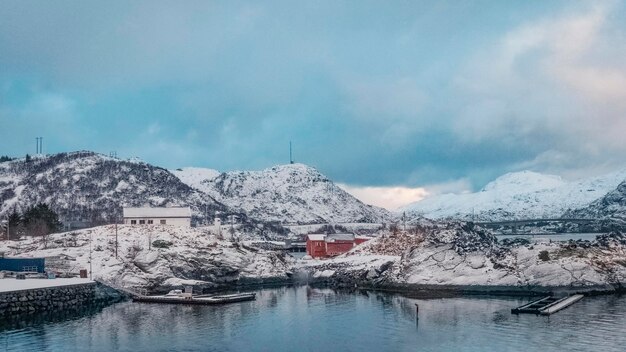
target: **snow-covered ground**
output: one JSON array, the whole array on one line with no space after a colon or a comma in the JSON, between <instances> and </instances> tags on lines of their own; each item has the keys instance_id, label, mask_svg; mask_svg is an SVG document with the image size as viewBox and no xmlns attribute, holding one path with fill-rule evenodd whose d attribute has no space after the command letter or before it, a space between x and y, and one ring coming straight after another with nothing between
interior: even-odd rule
<instances>
[{"instance_id":1,"label":"snow-covered ground","mask_svg":"<svg viewBox=\"0 0 626 352\"><path fill-rule=\"evenodd\" d=\"M128 288L146 288L150 290L163 290L184 285L195 285L207 288L224 288L244 284L304 282L309 279L392 287L400 285L470 286L501 287L558 287L610 289L626 281L626 236L619 234L603 235L593 242L559 243L544 242L518 245L499 244L493 235L469 224L442 222L424 222L423 226L406 231L387 233L358 246L346 254L327 260L296 260L283 252L253 248L251 242L234 243L218 239L208 229L175 227L162 225L146 226L118 225L117 246L118 257L115 256L116 240L114 226L110 225L77 231L50 235L45 246L42 238L27 238L21 241L0 241L0 250L8 256L45 257L48 269L64 274L90 268L90 255L93 278Z\"/></svg>"},{"instance_id":2,"label":"snow-covered ground","mask_svg":"<svg viewBox=\"0 0 626 352\"><path fill-rule=\"evenodd\" d=\"M0 292L18 291L25 290L44 288L57 287L90 283L94 281L89 279L73 278L42 279L34 279L18 280L14 278L5 278L0 280Z\"/></svg>"},{"instance_id":3,"label":"snow-covered ground","mask_svg":"<svg viewBox=\"0 0 626 352\"><path fill-rule=\"evenodd\" d=\"M204 187L203 182L206 181L211 180L217 177L221 174L219 171L212 169L207 168L189 167L173 170L169 170L184 183L188 185L197 189L201 189Z\"/></svg>"},{"instance_id":4,"label":"snow-covered ground","mask_svg":"<svg viewBox=\"0 0 626 352\"><path fill-rule=\"evenodd\" d=\"M399 210L410 212L434 219L442 219L447 218L482 221L492 221L518 219L552 218L559 217L569 210L583 207L613 190L626 178L626 169L605 175L574 181L567 181L558 176L548 175L527 171L506 174L498 178L487 185L479 192L462 194L446 194L435 196L408 205Z\"/></svg>"},{"instance_id":5,"label":"snow-covered ground","mask_svg":"<svg viewBox=\"0 0 626 352\"><path fill-rule=\"evenodd\" d=\"M293 258L279 253L247 248L227 241L219 240L207 230L163 225L144 226L118 225L118 257L115 256L115 226L107 225L84 230L50 235L45 249L41 238L30 238L20 241L5 241L0 243L0 250L8 256L37 257L46 257L48 268L61 273L77 273L81 269L89 269L89 259L91 253L93 278L125 287L134 288L159 288L187 284L191 282L208 287L215 287L233 285L242 282L270 280L287 280L287 274L292 266ZM159 242L162 248L158 248Z\"/></svg>"},{"instance_id":6,"label":"snow-covered ground","mask_svg":"<svg viewBox=\"0 0 626 352\"><path fill-rule=\"evenodd\" d=\"M380 287L404 285L511 287L517 288L548 287L613 290L626 280L626 235L604 235L604 239L591 243L578 244L545 242L522 245L507 246L497 243L492 235L464 225L439 224L413 233L401 232L374 239L339 257L329 260L306 260L300 267L309 271L313 277L352 281L365 285L375 285Z\"/></svg>"}]
</instances>

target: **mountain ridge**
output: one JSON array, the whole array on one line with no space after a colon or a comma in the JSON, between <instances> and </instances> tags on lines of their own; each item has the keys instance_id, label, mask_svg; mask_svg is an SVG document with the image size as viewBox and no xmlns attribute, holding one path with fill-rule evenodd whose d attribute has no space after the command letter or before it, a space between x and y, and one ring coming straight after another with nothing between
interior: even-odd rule
<instances>
[{"instance_id":1,"label":"mountain ridge","mask_svg":"<svg viewBox=\"0 0 626 352\"><path fill-rule=\"evenodd\" d=\"M563 180L560 176L543 174L530 171L515 172L503 175L490 182L478 192L459 194L447 194L439 195L409 204L399 210L421 215L434 219L454 219L472 221L495 221L517 219L558 218L571 211L582 208L610 192L626 179L626 169L602 175L573 181Z\"/></svg>"},{"instance_id":2,"label":"mountain ridge","mask_svg":"<svg viewBox=\"0 0 626 352\"><path fill-rule=\"evenodd\" d=\"M304 164L296 163L279 165L255 171L232 171L221 173L215 177L207 170L209 177L200 181L190 175L192 171L200 175L198 168L191 169L179 169L173 173L194 187L232 208L241 209L253 217L269 221L298 224L321 223L361 222L374 223L388 221L391 215L387 210L365 204L339 187L315 168Z\"/></svg>"}]
</instances>

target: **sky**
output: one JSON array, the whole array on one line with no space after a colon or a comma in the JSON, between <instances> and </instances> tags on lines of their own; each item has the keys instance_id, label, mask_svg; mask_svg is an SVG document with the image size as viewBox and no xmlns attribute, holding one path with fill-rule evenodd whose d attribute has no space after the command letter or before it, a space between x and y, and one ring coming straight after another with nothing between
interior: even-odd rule
<instances>
[{"instance_id":1,"label":"sky","mask_svg":"<svg viewBox=\"0 0 626 352\"><path fill-rule=\"evenodd\" d=\"M255 170L289 162L289 141L293 143L294 160L317 168L359 198L373 204L393 208L434 194L477 190L496 177L507 172L530 170L577 178L625 167L626 137L626 3L622 1L264 1L105 1L0 1L0 6L0 153L18 157L35 151L35 137L42 136L46 153L87 150L138 158L166 168L193 166L222 170Z\"/></svg>"}]
</instances>

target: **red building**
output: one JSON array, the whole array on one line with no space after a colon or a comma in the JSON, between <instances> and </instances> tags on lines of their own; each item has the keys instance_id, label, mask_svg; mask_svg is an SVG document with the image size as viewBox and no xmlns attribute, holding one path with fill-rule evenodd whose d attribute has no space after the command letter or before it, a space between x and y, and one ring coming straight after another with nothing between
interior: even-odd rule
<instances>
[{"instance_id":1,"label":"red building","mask_svg":"<svg viewBox=\"0 0 626 352\"><path fill-rule=\"evenodd\" d=\"M328 235L322 234L312 234L307 236L307 242L306 244L307 254L313 258L328 257L339 255L348 252L355 246L368 240L368 238L360 237L356 237L351 234L332 234Z\"/></svg>"}]
</instances>

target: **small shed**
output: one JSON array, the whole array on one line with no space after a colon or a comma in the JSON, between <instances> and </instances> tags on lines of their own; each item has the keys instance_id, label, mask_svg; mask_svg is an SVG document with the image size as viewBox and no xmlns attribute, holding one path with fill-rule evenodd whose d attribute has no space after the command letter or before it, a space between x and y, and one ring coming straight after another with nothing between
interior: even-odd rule
<instances>
[{"instance_id":1,"label":"small shed","mask_svg":"<svg viewBox=\"0 0 626 352\"><path fill-rule=\"evenodd\" d=\"M326 256L334 256L342 254L347 252L351 250L355 245L355 236L352 234L330 234L325 237L326 247Z\"/></svg>"},{"instance_id":2,"label":"small shed","mask_svg":"<svg viewBox=\"0 0 626 352\"><path fill-rule=\"evenodd\" d=\"M351 234L309 234L307 238L306 246L307 254L313 258L327 257L339 255L347 252L357 245L368 240L369 238L358 236Z\"/></svg>"},{"instance_id":3,"label":"small shed","mask_svg":"<svg viewBox=\"0 0 626 352\"><path fill-rule=\"evenodd\" d=\"M324 234L311 234L307 236L306 246L307 254L313 258L324 257L326 256L325 237L327 236Z\"/></svg>"}]
</instances>

